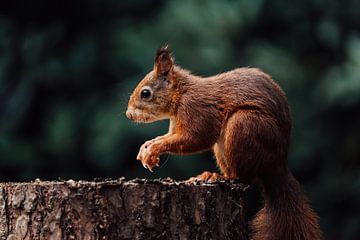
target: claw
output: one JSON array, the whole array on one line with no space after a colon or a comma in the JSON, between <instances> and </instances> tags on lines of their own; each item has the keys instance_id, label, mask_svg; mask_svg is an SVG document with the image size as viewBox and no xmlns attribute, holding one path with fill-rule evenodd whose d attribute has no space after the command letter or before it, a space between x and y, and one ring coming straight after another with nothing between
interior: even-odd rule
<instances>
[{"instance_id":1,"label":"claw","mask_svg":"<svg viewBox=\"0 0 360 240\"><path fill-rule=\"evenodd\" d=\"M143 167L146 169L148 169L146 165L147 164L142 163Z\"/></svg>"},{"instance_id":2,"label":"claw","mask_svg":"<svg viewBox=\"0 0 360 240\"><path fill-rule=\"evenodd\" d=\"M184 182L188 183L192 183L196 182L197 179L194 177L192 177Z\"/></svg>"}]
</instances>

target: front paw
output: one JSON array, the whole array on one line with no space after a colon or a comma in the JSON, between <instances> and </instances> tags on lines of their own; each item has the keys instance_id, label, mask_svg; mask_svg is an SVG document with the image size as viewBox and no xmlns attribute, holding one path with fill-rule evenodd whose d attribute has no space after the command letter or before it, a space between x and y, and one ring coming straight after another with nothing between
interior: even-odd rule
<instances>
[{"instance_id":1,"label":"front paw","mask_svg":"<svg viewBox=\"0 0 360 240\"><path fill-rule=\"evenodd\" d=\"M145 168L152 172L153 167L155 166L159 166L160 158L159 159L160 151L160 146L159 144L155 144L153 140L152 140L145 142L141 147L137 156L137 160L140 160L142 164L144 167Z\"/></svg>"},{"instance_id":2,"label":"front paw","mask_svg":"<svg viewBox=\"0 0 360 240\"><path fill-rule=\"evenodd\" d=\"M150 147L156 140L156 138L154 139L149 140L142 144L140 148L137 156L136 159L142 161L142 159L144 159L147 154L148 156Z\"/></svg>"}]
</instances>

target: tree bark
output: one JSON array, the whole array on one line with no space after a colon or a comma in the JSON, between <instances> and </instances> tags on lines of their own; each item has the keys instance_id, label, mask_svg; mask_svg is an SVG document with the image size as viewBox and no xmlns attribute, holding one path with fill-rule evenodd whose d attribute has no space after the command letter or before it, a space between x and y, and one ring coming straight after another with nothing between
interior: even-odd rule
<instances>
[{"instance_id":1,"label":"tree bark","mask_svg":"<svg viewBox=\"0 0 360 240\"><path fill-rule=\"evenodd\" d=\"M135 180L127 181L121 179L117 180L106 180L90 182L68 180L70 181L45 182L38 180L28 183L0 183L0 240L38 239L42 240L79 239L83 240L104 239L229 239L247 239L244 202L242 197L245 187L239 184L227 182L222 182L211 184L190 184L183 182L176 182L170 179L162 180Z\"/></svg>"}]
</instances>

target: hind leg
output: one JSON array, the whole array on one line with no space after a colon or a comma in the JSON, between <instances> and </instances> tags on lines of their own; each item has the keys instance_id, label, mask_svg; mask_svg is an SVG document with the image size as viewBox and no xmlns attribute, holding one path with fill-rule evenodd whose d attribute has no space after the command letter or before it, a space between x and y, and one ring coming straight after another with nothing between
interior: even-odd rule
<instances>
[{"instance_id":1,"label":"hind leg","mask_svg":"<svg viewBox=\"0 0 360 240\"><path fill-rule=\"evenodd\" d=\"M223 174L223 175L206 171L199 175L195 177L190 178L188 181L192 182L197 180L204 181L215 181L219 179L235 179L238 175L237 171L242 151L236 151L237 149L241 149L244 147L238 142L242 137L242 133L238 131L242 131L242 127L238 127L243 119L242 112L236 112L228 119L227 123L222 132L217 142L213 147L213 150L216 158L217 164Z\"/></svg>"},{"instance_id":2,"label":"hind leg","mask_svg":"<svg viewBox=\"0 0 360 240\"><path fill-rule=\"evenodd\" d=\"M199 175L195 177L193 177L188 180L189 182L198 181L207 181L211 182L219 180L225 180L229 179L228 176L228 169L224 155L223 146L223 142L218 141L213 147L213 151L216 158L217 164L223 174L224 175L221 175L217 173L206 171Z\"/></svg>"},{"instance_id":3,"label":"hind leg","mask_svg":"<svg viewBox=\"0 0 360 240\"><path fill-rule=\"evenodd\" d=\"M234 178L238 178L241 182L249 184L260 178L264 178L270 171L270 174L278 170L278 168L282 168L281 159L283 159L282 142L282 138L277 123L274 119L255 110L247 110L245 111L239 111L233 114L228 120L225 131L224 138L224 154L230 169L229 177Z\"/></svg>"},{"instance_id":4,"label":"hind leg","mask_svg":"<svg viewBox=\"0 0 360 240\"><path fill-rule=\"evenodd\" d=\"M279 136L279 129L273 119L254 110L237 111L228 119L226 125L223 130L223 134L215 145L213 149L217 159L218 166L224 174L223 176L216 173L206 172L192 179L205 180L203 181L220 179L233 179L237 178L244 183L251 183L260 176L263 177L265 173L269 172L269 168L276 172L278 167L282 167L281 161L283 152L281 147L282 143L278 140L283 138Z\"/></svg>"},{"instance_id":5,"label":"hind leg","mask_svg":"<svg viewBox=\"0 0 360 240\"><path fill-rule=\"evenodd\" d=\"M229 134L225 133L228 131L232 131L233 126L237 119L236 115L233 115L229 120L216 143L213 147L213 151L216 158L217 165L223 175L206 171L199 175L195 177L190 178L188 181L192 182L197 180L204 181L215 181L219 179L223 180L234 179L237 177L237 173L236 169L238 167L233 165L237 162L232 159L234 154L228 154L224 153L230 149L225 149L225 142L226 138L228 139L227 144L229 144Z\"/></svg>"},{"instance_id":6,"label":"hind leg","mask_svg":"<svg viewBox=\"0 0 360 240\"><path fill-rule=\"evenodd\" d=\"M248 180L248 176L239 176L239 169L244 168L244 172L249 172L245 169L251 164L245 162L251 161L255 152L252 148L257 148L255 137L252 135L256 134L255 125L260 126L256 122L256 115L252 112L242 112L240 111L233 114L229 119L224 129L217 142L213 147L213 150L216 158L217 164L223 175L206 171L199 175L190 179L189 181L199 180L206 181L215 181L219 179L235 179L239 177L244 180ZM240 165L247 165L245 167Z\"/></svg>"}]
</instances>

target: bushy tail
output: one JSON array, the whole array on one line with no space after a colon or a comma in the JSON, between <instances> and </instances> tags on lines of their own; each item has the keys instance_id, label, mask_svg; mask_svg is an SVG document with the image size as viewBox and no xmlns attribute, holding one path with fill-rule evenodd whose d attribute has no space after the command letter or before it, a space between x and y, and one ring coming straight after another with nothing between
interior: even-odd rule
<instances>
[{"instance_id":1,"label":"bushy tail","mask_svg":"<svg viewBox=\"0 0 360 240\"><path fill-rule=\"evenodd\" d=\"M289 171L286 175L279 179L275 180L269 180L272 182L263 183L263 187L264 207L259 211L254 219L251 223L251 227L252 233L251 240L317 240L321 239L321 233L316 213L311 208L307 199L304 194L300 185Z\"/></svg>"}]
</instances>

